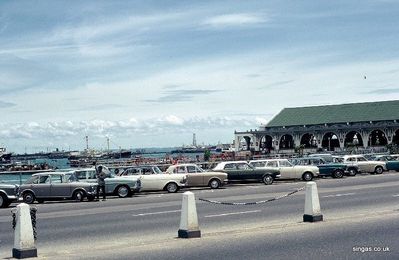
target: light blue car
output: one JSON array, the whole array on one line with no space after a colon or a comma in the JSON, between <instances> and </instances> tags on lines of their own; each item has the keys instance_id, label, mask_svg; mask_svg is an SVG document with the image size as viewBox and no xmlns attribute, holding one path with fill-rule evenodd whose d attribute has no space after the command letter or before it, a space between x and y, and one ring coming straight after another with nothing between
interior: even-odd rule
<instances>
[{"instance_id":1,"label":"light blue car","mask_svg":"<svg viewBox=\"0 0 399 260\"><path fill-rule=\"evenodd\" d=\"M119 177L109 171L107 167L103 166L103 167L107 173L107 177L105 180L105 189L107 195L115 195L121 198L131 197L135 192L140 192L141 188L141 178L138 176L136 179L132 178L127 179L125 178ZM75 169L70 171L79 181L83 181L88 182L97 183L96 172L95 168L84 168L82 169Z\"/></svg>"}]
</instances>

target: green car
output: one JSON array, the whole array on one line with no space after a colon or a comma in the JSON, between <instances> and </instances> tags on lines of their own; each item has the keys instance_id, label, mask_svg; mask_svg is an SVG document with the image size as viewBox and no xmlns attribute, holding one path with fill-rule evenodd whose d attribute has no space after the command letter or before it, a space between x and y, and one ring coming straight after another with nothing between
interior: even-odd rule
<instances>
[{"instance_id":1,"label":"green car","mask_svg":"<svg viewBox=\"0 0 399 260\"><path fill-rule=\"evenodd\" d=\"M117 176L115 174L108 171L107 177L105 180L105 189L107 195L115 195L121 198L130 197L135 193L141 191L141 179L139 176L135 179L129 179ZM96 172L95 168L86 168L82 169L78 169L69 171L80 181L95 183L97 183Z\"/></svg>"},{"instance_id":2,"label":"green car","mask_svg":"<svg viewBox=\"0 0 399 260\"><path fill-rule=\"evenodd\" d=\"M228 178L229 182L232 181L262 181L265 185L269 185L273 183L275 179L280 178L280 173L278 170L270 169L256 169L245 161L231 161L227 162L220 162L212 171L224 172L228 174Z\"/></svg>"},{"instance_id":3,"label":"green car","mask_svg":"<svg viewBox=\"0 0 399 260\"><path fill-rule=\"evenodd\" d=\"M388 171L391 170L393 170L399 172L399 156L397 155L378 155L376 156L375 156L374 160L379 161L385 161L386 163L386 167Z\"/></svg>"},{"instance_id":4,"label":"green car","mask_svg":"<svg viewBox=\"0 0 399 260\"><path fill-rule=\"evenodd\" d=\"M349 166L345 164L341 163L327 163L323 158L317 157L307 157L305 158L296 158L291 160L293 164L298 165L313 165L318 167L319 169L319 176L321 177L325 177L342 178L344 175L355 176L358 171L358 169L355 165Z\"/></svg>"}]
</instances>

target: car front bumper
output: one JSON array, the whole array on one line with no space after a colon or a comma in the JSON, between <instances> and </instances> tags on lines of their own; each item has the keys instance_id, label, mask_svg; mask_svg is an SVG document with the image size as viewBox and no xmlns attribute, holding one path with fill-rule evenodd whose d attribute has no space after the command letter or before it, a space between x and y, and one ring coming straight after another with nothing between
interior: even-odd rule
<instances>
[{"instance_id":1,"label":"car front bumper","mask_svg":"<svg viewBox=\"0 0 399 260\"><path fill-rule=\"evenodd\" d=\"M6 197L9 199L7 200L13 201L17 201L19 197L15 195L10 195Z\"/></svg>"},{"instance_id":2,"label":"car front bumper","mask_svg":"<svg viewBox=\"0 0 399 260\"><path fill-rule=\"evenodd\" d=\"M139 187L135 187L131 188L131 191L135 193L137 193L141 191L142 187L141 186Z\"/></svg>"},{"instance_id":3,"label":"car front bumper","mask_svg":"<svg viewBox=\"0 0 399 260\"><path fill-rule=\"evenodd\" d=\"M88 191L86 192L87 196L94 196L98 193L95 191Z\"/></svg>"}]
</instances>

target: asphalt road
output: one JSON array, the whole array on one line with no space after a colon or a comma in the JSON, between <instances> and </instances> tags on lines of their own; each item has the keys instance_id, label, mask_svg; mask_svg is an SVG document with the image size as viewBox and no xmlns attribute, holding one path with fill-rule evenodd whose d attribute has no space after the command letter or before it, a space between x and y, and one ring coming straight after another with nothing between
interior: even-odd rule
<instances>
[{"instance_id":1,"label":"asphalt road","mask_svg":"<svg viewBox=\"0 0 399 260\"><path fill-rule=\"evenodd\" d=\"M219 205L196 201L202 238L189 240L176 239L179 226L182 191L176 194L158 193L142 193L126 199L110 198L104 202L49 202L38 205L38 237L37 246L40 258L127 259L132 256L136 259L160 259L213 258L240 259L244 258L263 259L269 256L281 259L304 258L317 259L321 258L336 259L380 258L385 259L399 258L399 203L399 173L387 173L382 175L364 175L339 179L317 179L320 202L325 221L318 223L302 223L304 203L304 191L282 199L258 205L239 206ZM231 185L219 190L201 189L192 189L196 197L228 202L248 202L259 201L283 195L304 186L304 182L287 181L267 186L259 183ZM10 209L0 209L0 258L6 258L10 256L13 245L13 236ZM366 247L372 247L373 252L363 252ZM381 252L374 252L380 248Z\"/></svg>"}]
</instances>

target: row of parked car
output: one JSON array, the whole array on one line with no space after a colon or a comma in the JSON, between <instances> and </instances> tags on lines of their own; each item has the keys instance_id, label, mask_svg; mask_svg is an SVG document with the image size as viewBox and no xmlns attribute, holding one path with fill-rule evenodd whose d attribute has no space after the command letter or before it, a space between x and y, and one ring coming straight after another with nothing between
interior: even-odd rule
<instances>
[{"instance_id":1,"label":"row of parked car","mask_svg":"<svg viewBox=\"0 0 399 260\"><path fill-rule=\"evenodd\" d=\"M341 178L345 176L354 176L359 173L366 172L380 174L387 170L394 170L399 171L399 156L380 156L372 160L367 160L363 155L346 155L348 156L326 158L314 156L304 158L286 159L271 159L247 161L234 161L220 162L211 170L206 171L195 164L182 164L172 165L164 173L155 165L132 166L110 169L106 167L107 175L105 182L105 191L107 195L115 195L121 198L130 197L135 193L143 191L156 191L163 190L173 194L182 188L208 186L214 190L229 182L240 181L262 182L268 186L276 180L295 179L306 181L310 181L317 177L324 177ZM86 199L90 201L95 199L97 187L96 172L95 168L85 168L83 169L70 169L59 171L34 174L27 182L20 186L0 184L0 207L8 207L10 203L19 199L29 204L35 202L42 203L46 200L72 199L78 201Z\"/></svg>"}]
</instances>

